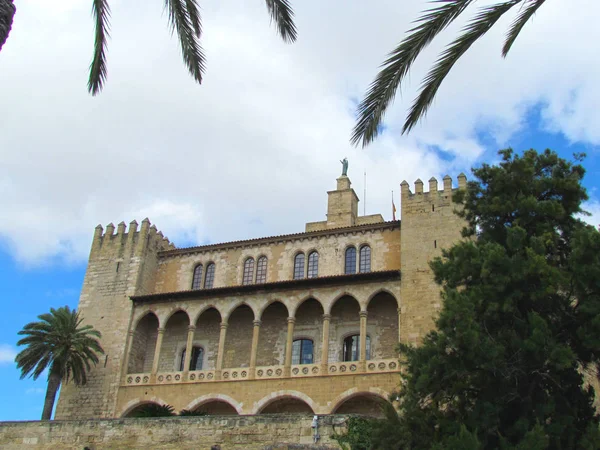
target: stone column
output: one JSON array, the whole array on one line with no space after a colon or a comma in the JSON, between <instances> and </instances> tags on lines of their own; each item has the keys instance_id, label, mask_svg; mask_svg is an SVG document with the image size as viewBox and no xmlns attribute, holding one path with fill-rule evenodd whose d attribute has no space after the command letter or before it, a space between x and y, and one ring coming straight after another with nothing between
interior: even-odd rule
<instances>
[{"instance_id":1,"label":"stone column","mask_svg":"<svg viewBox=\"0 0 600 450\"><path fill-rule=\"evenodd\" d=\"M256 319L253 323L253 333L250 360L249 375L249 379L254 379L255 377L256 362L258 346L261 321Z\"/></svg>"},{"instance_id":2,"label":"stone column","mask_svg":"<svg viewBox=\"0 0 600 450\"><path fill-rule=\"evenodd\" d=\"M217 360L215 372L215 379L221 379L221 373L223 362L225 341L228 324L226 321L222 321L220 327L220 336L219 340Z\"/></svg>"},{"instance_id":3,"label":"stone column","mask_svg":"<svg viewBox=\"0 0 600 450\"><path fill-rule=\"evenodd\" d=\"M292 350L295 319L294 317L288 317L287 322L287 335L285 355L284 372L284 377L289 377L291 374Z\"/></svg>"},{"instance_id":4,"label":"stone column","mask_svg":"<svg viewBox=\"0 0 600 450\"><path fill-rule=\"evenodd\" d=\"M187 379L189 371L189 367L193 350L193 343L195 331L195 326L191 325L188 328L188 332L185 357L183 365L183 369L184 375L183 379Z\"/></svg>"},{"instance_id":5,"label":"stone column","mask_svg":"<svg viewBox=\"0 0 600 450\"><path fill-rule=\"evenodd\" d=\"M129 330L128 335L128 339L125 357L124 362L122 369L122 376L126 376L128 372L128 368L132 346L133 341L135 332L133 330Z\"/></svg>"},{"instance_id":6,"label":"stone column","mask_svg":"<svg viewBox=\"0 0 600 450\"><path fill-rule=\"evenodd\" d=\"M400 344L401 340L401 309L399 308L397 309L398 317L398 341Z\"/></svg>"},{"instance_id":7,"label":"stone column","mask_svg":"<svg viewBox=\"0 0 600 450\"><path fill-rule=\"evenodd\" d=\"M162 344L165 329L159 327L155 349L153 362L151 376L155 377L158 371L160 355Z\"/></svg>"},{"instance_id":8,"label":"stone column","mask_svg":"<svg viewBox=\"0 0 600 450\"><path fill-rule=\"evenodd\" d=\"M321 352L321 375L328 375L329 344L329 331L331 315L329 314L323 314L323 332Z\"/></svg>"},{"instance_id":9,"label":"stone column","mask_svg":"<svg viewBox=\"0 0 600 450\"><path fill-rule=\"evenodd\" d=\"M360 311L359 315L360 315L360 339L359 345L360 343L359 352L359 370L364 371L366 370L366 348L367 326L367 315L368 315L367 311Z\"/></svg>"}]
</instances>

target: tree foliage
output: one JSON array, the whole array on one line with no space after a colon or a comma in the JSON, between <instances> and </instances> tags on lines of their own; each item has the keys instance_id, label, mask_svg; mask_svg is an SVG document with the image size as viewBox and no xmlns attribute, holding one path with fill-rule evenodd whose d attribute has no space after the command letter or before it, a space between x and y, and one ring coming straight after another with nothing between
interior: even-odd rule
<instances>
[{"instance_id":1,"label":"tree foliage","mask_svg":"<svg viewBox=\"0 0 600 450\"><path fill-rule=\"evenodd\" d=\"M71 379L78 385L84 385L87 381L87 373L98 361L98 355L104 352L98 340L102 335L90 325L82 325L82 321L77 311L66 306L57 309L51 308L50 312L38 316L39 321L26 324L18 334L25 337L16 342L18 346L26 346L16 357L17 368L21 370L21 380L29 375L35 380L46 370L48 370L48 384L42 416L42 420L50 420L56 393L62 382L68 383Z\"/></svg>"},{"instance_id":2,"label":"tree foliage","mask_svg":"<svg viewBox=\"0 0 600 450\"><path fill-rule=\"evenodd\" d=\"M16 8L14 4L14 0L0 0L0 52L7 39L12 27L12 25L16 11Z\"/></svg>"},{"instance_id":3,"label":"tree foliage","mask_svg":"<svg viewBox=\"0 0 600 450\"><path fill-rule=\"evenodd\" d=\"M172 33L176 33L179 41L183 60L191 76L200 84L206 67L205 55L200 44L200 40L202 33L202 24L199 5L197 0L164 0L165 8L167 12L169 25ZM88 91L94 95L100 93L106 81L107 71L106 52L110 28L110 11L109 0L92 0L92 11L95 23L95 38L93 58L90 68ZM275 24L278 32L285 42L294 42L297 36L297 32L293 17L294 13L288 0L265 0L266 6L272 20Z\"/></svg>"},{"instance_id":4,"label":"tree foliage","mask_svg":"<svg viewBox=\"0 0 600 450\"><path fill-rule=\"evenodd\" d=\"M377 449L600 449L599 419L592 405L594 392L584 384L583 368L598 370L600 346L600 232L579 220L582 202L588 198L581 184L585 169L577 162L567 162L548 149L540 154L531 149L520 156L504 149L501 164L494 166L485 164L473 171L476 179L454 198L463 205L460 215L467 221L463 239L430 264L436 280L442 287L443 307L436 321L436 329L430 332L419 347L400 345L405 369L399 393L400 414L393 425L388 419L373 436Z\"/></svg>"},{"instance_id":5,"label":"tree foliage","mask_svg":"<svg viewBox=\"0 0 600 450\"><path fill-rule=\"evenodd\" d=\"M408 34L388 56L358 107L358 117L351 139L354 144L367 145L377 137L386 111L394 99L397 91L408 74L416 58L425 50L432 40L462 15L469 6L478 0L431 0L437 5L424 11ZM516 8L521 9L508 30L502 52L503 58L507 55L524 26L546 0L504 0L492 5L482 7L463 29L461 34L447 46L424 79L419 94L413 103L403 126L402 133L409 132L426 113L434 99L441 84L454 65L468 50L475 42L489 31L503 15Z\"/></svg>"}]
</instances>

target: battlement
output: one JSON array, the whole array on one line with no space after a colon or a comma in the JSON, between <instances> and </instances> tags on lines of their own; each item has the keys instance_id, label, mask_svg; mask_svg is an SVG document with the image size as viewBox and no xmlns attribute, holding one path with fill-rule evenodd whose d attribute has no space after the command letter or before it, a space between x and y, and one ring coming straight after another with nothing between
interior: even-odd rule
<instances>
[{"instance_id":1,"label":"battlement","mask_svg":"<svg viewBox=\"0 0 600 450\"><path fill-rule=\"evenodd\" d=\"M414 183L415 192L411 192L410 187L408 182L404 180L401 184L401 199L410 201L413 200L419 201L424 200L432 200L431 197L432 193L436 193L438 195L451 196L453 191L466 189L467 178L463 172L457 176L458 188L452 188L452 178L446 174L443 179L443 189L438 191L438 180L434 177L429 179L429 192L424 192L423 187L423 182L418 178Z\"/></svg>"},{"instance_id":2,"label":"battlement","mask_svg":"<svg viewBox=\"0 0 600 450\"><path fill-rule=\"evenodd\" d=\"M112 222L107 225L105 231L101 224L96 226L92 245L92 254L96 254L108 252L112 253L116 251L122 256L128 253L132 256L140 256L146 247L151 246L158 251L171 250L176 248L162 232L157 230L156 226L151 224L147 217L142 222L138 232L138 224L136 220L131 221L128 230L124 221L118 224L115 232L115 227Z\"/></svg>"}]
</instances>

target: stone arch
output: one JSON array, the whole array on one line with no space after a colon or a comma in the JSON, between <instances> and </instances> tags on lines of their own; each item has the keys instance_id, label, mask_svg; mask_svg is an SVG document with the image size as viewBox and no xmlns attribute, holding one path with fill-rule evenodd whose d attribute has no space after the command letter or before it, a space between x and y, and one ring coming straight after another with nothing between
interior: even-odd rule
<instances>
[{"instance_id":1,"label":"stone arch","mask_svg":"<svg viewBox=\"0 0 600 450\"><path fill-rule=\"evenodd\" d=\"M296 314L298 310L302 304L309 300L315 300L320 304L324 314L326 313L326 306L323 301L316 297L317 296L311 295L310 294L303 297L294 305L290 309L290 317L296 317Z\"/></svg>"},{"instance_id":2,"label":"stone arch","mask_svg":"<svg viewBox=\"0 0 600 450\"><path fill-rule=\"evenodd\" d=\"M368 307L371 302L372 299L378 295L383 293L388 294L392 297L393 297L396 302L398 308L400 308L400 299L390 290L386 288L380 288L372 293L367 299L365 307L368 311Z\"/></svg>"},{"instance_id":3,"label":"stone arch","mask_svg":"<svg viewBox=\"0 0 600 450\"><path fill-rule=\"evenodd\" d=\"M386 289L380 289L369 298L367 309L367 332L372 336L371 343L371 359L381 359L398 358L396 347L399 341L399 330L398 303L396 297Z\"/></svg>"},{"instance_id":4,"label":"stone arch","mask_svg":"<svg viewBox=\"0 0 600 450\"><path fill-rule=\"evenodd\" d=\"M135 330L139 323L143 318L149 314L150 314L154 315L158 322L160 327L160 320L159 316L156 311L152 308L148 306L147 306L137 311L136 312L131 323L131 331L135 331Z\"/></svg>"},{"instance_id":5,"label":"stone arch","mask_svg":"<svg viewBox=\"0 0 600 450\"><path fill-rule=\"evenodd\" d=\"M197 409L204 405L215 401L220 402L227 403L237 411L237 414L242 415L243 413L242 407L244 403L239 403L231 397L227 395L223 394L207 394L193 400L185 409L192 411Z\"/></svg>"},{"instance_id":6,"label":"stone arch","mask_svg":"<svg viewBox=\"0 0 600 450\"><path fill-rule=\"evenodd\" d=\"M172 316L179 312L181 312L185 313L188 318L188 326L192 324L190 315L189 314L187 310L187 309L182 306L177 305L162 314L164 316L164 320L160 320L161 326L165 327Z\"/></svg>"},{"instance_id":7,"label":"stone arch","mask_svg":"<svg viewBox=\"0 0 600 450\"><path fill-rule=\"evenodd\" d=\"M241 302L234 306L226 320L228 324L224 345L223 368L228 368L249 367L251 351L252 347L253 325L256 315L253 308L246 302Z\"/></svg>"},{"instance_id":8,"label":"stone arch","mask_svg":"<svg viewBox=\"0 0 600 450\"><path fill-rule=\"evenodd\" d=\"M352 400L357 398L364 397L377 400L378 401L384 401L389 403L389 393L380 388L374 387L369 388L367 391L359 390L356 386L338 395L335 399L328 403L328 405L332 405L328 412L330 414L336 414L340 407Z\"/></svg>"},{"instance_id":9,"label":"stone arch","mask_svg":"<svg viewBox=\"0 0 600 450\"><path fill-rule=\"evenodd\" d=\"M191 324L196 325L198 321L202 314L211 309L213 309L219 314L221 321L223 317L224 317L222 312L216 305L211 303L212 304L203 305L201 309L193 316Z\"/></svg>"},{"instance_id":10,"label":"stone arch","mask_svg":"<svg viewBox=\"0 0 600 450\"><path fill-rule=\"evenodd\" d=\"M239 308L243 306L247 306L248 307L252 310L253 314L253 320L258 320L259 315L252 304L245 300L241 300L236 303L231 307L229 308L227 312L221 314L224 321L228 321L231 315Z\"/></svg>"},{"instance_id":11,"label":"stone arch","mask_svg":"<svg viewBox=\"0 0 600 450\"><path fill-rule=\"evenodd\" d=\"M153 364L155 350L158 333L158 329L160 325L159 319L154 311L145 311L143 315L137 319L133 328L130 338L127 373L146 373L150 372Z\"/></svg>"},{"instance_id":12,"label":"stone arch","mask_svg":"<svg viewBox=\"0 0 600 450\"><path fill-rule=\"evenodd\" d=\"M174 308L172 313L164 323L164 328L162 344L158 364L158 372L178 371L183 369L183 361L185 357L182 353L185 348L190 324L188 312L179 308Z\"/></svg>"},{"instance_id":13,"label":"stone arch","mask_svg":"<svg viewBox=\"0 0 600 450\"><path fill-rule=\"evenodd\" d=\"M282 390L274 392L266 396L254 404L252 414L259 414L266 408L271 404L279 400L286 399L294 399L299 400L303 402L310 407L314 414L318 409L318 408L314 401L308 396L302 392L291 390Z\"/></svg>"},{"instance_id":14,"label":"stone arch","mask_svg":"<svg viewBox=\"0 0 600 450\"><path fill-rule=\"evenodd\" d=\"M326 309L324 305L325 314L331 314L331 312L336 303L340 300L345 297L350 297L354 299L358 304L361 310L363 310L363 306L355 294L349 291L344 291L338 295L331 301Z\"/></svg>"},{"instance_id":15,"label":"stone arch","mask_svg":"<svg viewBox=\"0 0 600 450\"><path fill-rule=\"evenodd\" d=\"M290 316L290 307L281 299L275 299L267 302L261 307L259 308L258 313L259 314L256 314L257 319L255 320L262 320L262 318L263 314L268 307L275 303L281 303L286 309L288 317Z\"/></svg>"},{"instance_id":16,"label":"stone arch","mask_svg":"<svg viewBox=\"0 0 600 450\"><path fill-rule=\"evenodd\" d=\"M269 303L263 310L260 317L261 324L257 349L256 362L257 366L261 366L280 365L284 364L284 360L287 332L287 320L289 316L289 308L280 300Z\"/></svg>"},{"instance_id":17,"label":"stone arch","mask_svg":"<svg viewBox=\"0 0 600 450\"><path fill-rule=\"evenodd\" d=\"M216 364L220 334L220 328L223 316L219 310L213 305L206 305L195 317L194 324L195 328L193 345L204 348L202 367L205 370L211 370L216 368Z\"/></svg>"},{"instance_id":18,"label":"stone arch","mask_svg":"<svg viewBox=\"0 0 600 450\"><path fill-rule=\"evenodd\" d=\"M148 399L143 399L137 398L133 399L124 405L118 417L125 418L135 409L141 406L149 404L166 405L168 404L161 399L157 397L152 397Z\"/></svg>"}]
</instances>

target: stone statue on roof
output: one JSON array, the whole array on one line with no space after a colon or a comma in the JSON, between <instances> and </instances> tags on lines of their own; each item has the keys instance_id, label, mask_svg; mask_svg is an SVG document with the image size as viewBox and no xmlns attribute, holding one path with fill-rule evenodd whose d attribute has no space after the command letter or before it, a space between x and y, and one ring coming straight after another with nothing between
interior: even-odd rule
<instances>
[{"instance_id":1,"label":"stone statue on roof","mask_svg":"<svg viewBox=\"0 0 600 450\"><path fill-rule=\"evenodd\" d=\"M342 176L347 176L348 166L348 160L346 156L343 160L339 160L342 164Z\"/></svg>"}]
</instances>

